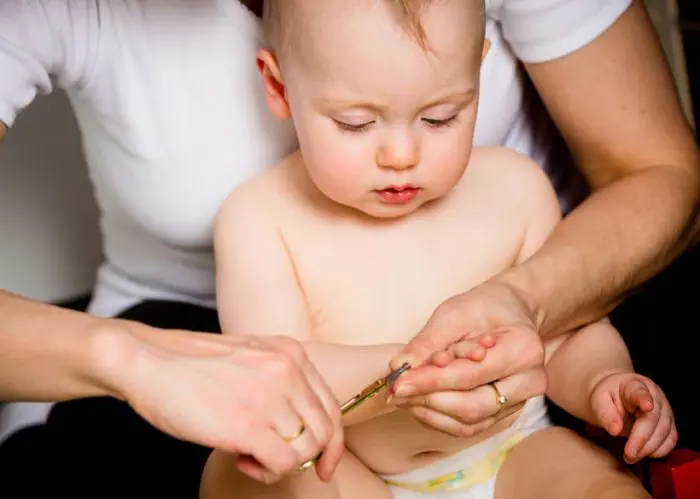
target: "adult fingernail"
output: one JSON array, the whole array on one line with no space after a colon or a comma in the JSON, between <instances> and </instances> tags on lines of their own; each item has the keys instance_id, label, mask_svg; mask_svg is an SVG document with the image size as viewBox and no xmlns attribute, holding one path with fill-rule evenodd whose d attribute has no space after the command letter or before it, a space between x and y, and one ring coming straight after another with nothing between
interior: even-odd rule
<instances>
[{"instance_id":1,"label":"adult fingernail","mask_svg":"<svg viewBox=\"0 0 700 499\"><path fill-rule=\"evenodd\" d=\"M416 387L414 385L408 384L403 384L394 390L395 395L400 397L404 397L413 395L416 391Z\"/></svg>"}]
</instances>

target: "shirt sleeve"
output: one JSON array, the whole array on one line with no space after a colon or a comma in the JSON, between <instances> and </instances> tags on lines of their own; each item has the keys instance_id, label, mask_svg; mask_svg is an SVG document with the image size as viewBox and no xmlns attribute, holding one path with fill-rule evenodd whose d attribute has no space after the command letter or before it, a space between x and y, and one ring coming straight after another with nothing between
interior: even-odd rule
<instances>
[{"instance_id":1,"label":"shirt sleeve","mask_svg":"<svg viewBox=\"0 0 700 499\"><path fill-rule=\"evenodd\" d=\"M49 94L55 86L66 88L84 84L96 54L99 40L99 16L97 0L0 0L0 120L10 128L21 110L31 103L37 94Z\"/></svg>"},{"instance_id":2,"label":"shirt sleeve","mask_svg":"<svg viewBox=\"0 0 700 499\"><path fill-rule=\"evenodd\" d=\"M567 55L588 44L609 28L629 7L633 0L494 0L486 12L501 24L504 36L519 59L524 62L544 62Z\"/></svg>"}]
</instances>

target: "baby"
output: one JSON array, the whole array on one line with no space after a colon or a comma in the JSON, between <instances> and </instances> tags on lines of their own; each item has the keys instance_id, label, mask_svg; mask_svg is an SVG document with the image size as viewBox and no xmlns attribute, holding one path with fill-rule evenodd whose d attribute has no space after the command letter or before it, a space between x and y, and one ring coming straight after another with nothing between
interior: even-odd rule
<instances>
[{"instance_id":1,"label":"baby","mask_svg":"<svg viewBox=\"0 0 700 499\"><path fill-rule=\"evenodd\" d=\"M439 303L528 258L543 243L560 219L559 204L546 175L528 159L505 149L471 147L478 105L480 64L489 51L484 38L484 5L477 0L276 0L267 3L264 18L268 47L257 55L269 107L281 119L294 119L301 149L232 193L219 214L215 236L219 313L224 334L287 334L305 342L309 355L340 403L386 372L389 360L425 323ZM598 479L618 497L646 497L640 484L616 469L614 460L569 432L551 427L543 397L532 398L522 407L507 407L508 383L501 382L483 388L493 391L493 409L512 412L492 428L469 438L454 438L421 425L395 401L379 396L345 416L346 451L332 483L321 483L313 473L298 474L268 486L245 476L259 477L255 462L214 452L202 481L202 497L413 498L440 492L442 498L545 497L571 498ZM649 380L634 373L625 345L610 323L600 322L546 344L547 396L565 410L618 436L627 420L633 422L630 440L638 457L666 455L674 446L676 437L671 411L661 390ZM313 456L305 450L314 435L303 431L304 408L296 421L279 421L276 431L293 442L301 463ZM479 361L486 353L477 344L461 343L435 358L441 366L451 362ZM552 469L540 470L554 460L560 473L573 472L571 490L547 488Z\"/></svg>"}]
</instances>

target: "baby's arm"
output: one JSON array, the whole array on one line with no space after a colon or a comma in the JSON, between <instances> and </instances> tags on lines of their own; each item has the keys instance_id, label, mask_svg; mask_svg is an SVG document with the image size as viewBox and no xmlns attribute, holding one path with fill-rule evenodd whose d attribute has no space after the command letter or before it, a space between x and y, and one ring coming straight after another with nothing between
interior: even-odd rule
<instances>
[{"instance_id":1,"label":"baby's arm","mask_svg":"<svg viewBox=\"0 0 700 499\"><path fill-rule=\"evenodd\" d=\"M634 462L647 456L662 457L668 454L676 444L677 436L672 410L663 392L652 380L635 373L626 347L618 332L608 321L604 320L585 327L571 336L546 345L547 355L548 394L555 403L574 416L605 429L613 436L629 435L625 448L625 457L628 462Z\"/></svg>"},{"instance_id":2,"label":"baby's arm","mask_svg":"<svg viewBox=\"0 0 700 499\"><path fill-rule=\"evenodd\" d=\"M293 263L269 206L270 192L259 188L260 182L256 180L236 190L225 202L219 214L215 228L214 241L216 259L217 299L219 317L224 334L269 335L285 335L301 341L309 358L341 403L351 397L374 380L388 373L390 359L400 350L401 345L347 346L313 341L310 316L302 289L299 284ZM395 409L384 402L385 397L377 397L355 410L343 421L348 426Z\"/></svg>"},{"instance_id":3,"label":"baby's arm","mask_svg":"<svg viewBox=\"0 0 700 499\"><path fill-rule=\"evenodd\" d=\"M601 380L613 373L634 373L632 363L626 346L618 332L608 320L602 320L581 329L574 333L563 335L545 345L546 355L546 369L548 381L547 395L553 402L573 416L592 424L599 424L591 405L591 393Z\"/></svg>"}]
</instances>

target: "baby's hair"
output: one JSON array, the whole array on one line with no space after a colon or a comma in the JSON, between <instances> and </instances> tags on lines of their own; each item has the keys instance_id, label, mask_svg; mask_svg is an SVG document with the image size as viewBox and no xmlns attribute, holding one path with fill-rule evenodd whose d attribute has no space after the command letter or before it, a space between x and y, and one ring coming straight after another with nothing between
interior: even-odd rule
<instances>
[{"instance_id":1,"label":"baby's hair","mask_svg":"<svg viewBox=\"0 0 700 499\"><path fill-rule=\"evenodd\" d=\"M398 14L400 24L407 32L411 36L425 49L426 44L426 35L420 17L421 11L427 6L435 0L389 0Z\"/></svg>"},{"instance_id":2,"label":"baby's hair","mask_svg":"<svg viewBox=\"0 0 700 499\"><path fill-rule=\"evenodd\" d=\"M263 19L266 41L272 48L279 49L288 45L284 32L283 26L295 22L290 19L283 19L284 15L290 15L296 0L264 0ZM425 49L427 44L425 31L421 22L421 14L424 9L437 0L380 0L389 3L396 13L399 23L411 37ZM484 0L478 0L480 16L484 16ZM474 0L461 0L465 2Z\"/></svg>"}]
</instances>

